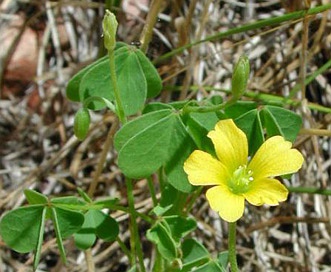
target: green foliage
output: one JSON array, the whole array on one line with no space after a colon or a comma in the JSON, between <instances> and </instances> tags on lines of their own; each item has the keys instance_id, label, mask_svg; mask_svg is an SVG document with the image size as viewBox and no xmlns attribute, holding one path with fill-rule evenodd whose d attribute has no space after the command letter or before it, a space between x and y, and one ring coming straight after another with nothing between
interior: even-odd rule
<instances>
[{"instance_id":1,"label":"green foliage","mask_svg":"<svg viewBox=\"0 0 331 272\"><path fill-rule=\"evenodd\" d=\"M82 226L79 231L74 234L75 242L77 247L84 250L88 248L92 247L97 238L97 237L106 241L113 241L117 236L119 232L119 228L117 222L113 218L98 210L88 210L84 215L84 222Z\"/></svg>"},{"instance_id":2,"label":"green foliage","mask_svg":"<svg viewBox=\"0 0 331 272\"><path fill-rule=\"evenodd\" d=\"M0 234L5 243L9 246L14 250L21 253L26 253L36 249L37 243L38 245L39 231L42 222L44 206L42 205L30 205L32 206L18 208L9 212L5 214L1 221L0 228Z\"/></svg>"},{"instance_id":3,"label":"green foliage","mask_svg":"<svg viewBox=\"0 0 331 272\"><path fill-rule=\"evenodd\" d=\"M182 243L181 247L182 257L182 267L174 271L178 272L201 271L201 272L206 271L225 272L227 265L227 252L220 252L218 259L213 259L208 250L204 247L202 243L199 242L195 239L190 238L186 239Z\"/></svg>"},{"instance_id":4,"label":"green foliage","mask_svg":"<svg viewBox=\"0 0 331 272\"><path fill-rule=\"evenodd\" d=\"M163 166L169 183L178 190L184 192L188 192L192 191L192 187L188 182L182 167L185 160L194 149L201 149L213 153L213 146L209 138L206 137L208 131L212 130L219 119L220 115L222 119L233 118L238 126L245 132L248 138L250 154L253 155L264 141L265 137L270 137L276 135L281 135L287 140L292 141L295 139L301 126L301 118L297 114L283 108L272 106L267 106L256 108L256 102L245 103L237 103L227 108L223 113L207 112L203 113L193 112L182 114L180 110L172 108L170 104L154 103L145 110L145 114L127 123L119 130L115 136L115 147L118 151L118 162L119 166L125 175L131 178L141 178L149 176Z\"/></svg>"},{"instance_id":5,"label":"green foliage","mask_svg":"<svg viewBox=\"0 0 331 272\"><path fill-rule=\"evenodd\" d=\"M26 189L24 192L26 198L30 205L37 204L46 204L48 201L47 197L43 195L38 192L34 191L35 190Z\"/></svg>"},{"instance_id":6,"label":"green foliage","mask_svg":"<svg viewBox=\"0 0 331 272\"><path fill-rule=\"evenodd\" d=\"M115 63L117 79L120 91L120 95L126 115L131 115L136 113L143 108L146 98L158 95L162 87L161 80L155 68L143 53L135 47L126 45L122 43L118 43L115 52ZM108 58L104 57L89 65L79 72L69 81L66 92L69 99L75 101L83 103L88 99L92 97L97 97L105 99L111 102L115 101L114 91L110 73L110 67ZM99 110L105 107L104 103L98 101L94 101L87 105L90 110Z\"/></svg>"},{"instance_id":7,"label":"green foliage","mask_svg":"<svg viewBox=\"0 0 331 272\"><path fill-rule=\"evenodd\" d=\"M294 142L299 132L302 123L301 118L299 115L289 110L279 107L267 105L256 108L256 102L246 102L244 103L237 103L225 110L224 118L233 118L235 122L246 134L248 138L250 153L250 155L253 155L264 141L266 136L268 138L276 135L280 135L290 142Z\"/></svg>"},{"instance_id":8,"label":"green foliage","mask_svg":"<svg viewBox=\"0 0 331 272\"><path fill-rule=\"evenodd\" d=\"M261 111L261 115L262 115L261 119L269 137L276 135L280 135L290 142L294 142L298 134L302 124L302 120L300 116L296 114L289 110L284 109L284 108L267 105Z\"/></svg>"},{"instance_id":9,"label":"green foliage","mask_svg":"<svg viewBox=\"0 0 331 272\"><path fill-rule=\"evenodd\" d=\"M2 218L0 224L0 234L5 243L14 250L21 253L26 253L35 250L35 254L34 269L36 269L39 261L44 231L44 225L47 218L52 220L61 257L64 263L66 263L66 257L63 245L63 239L67 238L74 234L78 247L85 249L93 245L96 237L108 241L112 241L117 237L119 230L117 222L112 218L98 210L107 207L111 207L116 200L110 199L99 202L91 203L73 196L64 197L60 197L49 199L45 196L33 190L25 190L24 192L30 205L13 210L5 214ZM94 237L93 242L82 241L82 239L91 239L90 236Z\"/></svg>"},{"instance_id":10,"label":"green foliage","mask_svg":"<svg viewBox=\"0 0 331 272\"><path fill-rule=\"evenodd\" d=\"M159 252L163 258L171 263L176 261L180 263L181 253L181 243L183 238L196 228L196 222L194 219L181 217L177 215L171 216L165 216L159 219L147 232L146 237L152 242L156 245Z\"/></svg>"},{"instance_id":11,"label":"green foliage","mask_svg":"<svg viewBox=\"0 0 331 272\"><path fill-rule=\"evenodd\" d=\"M178 113L174 110L168 109L161 109L163 110L154 111L141 116L126 124L116 133L114 141L115 147L118 151L118 162L119 166L125 175L131 178L139 178L146 177L158 170L161 166L165 166L165 171L167 175L169 183L179 190L186 192L190 191L192 187L188 182L187 178L182 168L182 164L194 147L194 145L187 132Z\"/></svg>"},{"instance_id":12,"label":"green foliage","mask_svg":"<svg viewBox=\"0 0 331 272\"><path fill-rule=\"evenodd\" d=\"M198 149L205 150L212 153L213 151L213 146L211 141L207 136L208 132L213 129L215 125L219 119L216 114L215 112L208 112L206 113L193 113L189 115L186 122L188 129L188 130L193 138L198 148Z\"/></svg>"},{"instance_id":13,"label":"green foliage","mask_svg":"<svg viewBox=\"0 0 331 272\"><path fill-rule=\"evenodd\" d=\"M166 261L172 262L176 259L178 258L178 250L176 246L176 243L171 234L169 227L166 223L165 221L160 221L155 224L152 228L147 231L146 235L147 239L154 243L156 245L159 252Z\"/></svg>"}]
</instances>

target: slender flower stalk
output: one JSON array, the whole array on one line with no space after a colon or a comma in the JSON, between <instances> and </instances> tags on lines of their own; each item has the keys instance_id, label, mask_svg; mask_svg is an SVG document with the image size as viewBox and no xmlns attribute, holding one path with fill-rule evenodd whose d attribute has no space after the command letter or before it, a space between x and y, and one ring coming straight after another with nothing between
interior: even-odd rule
<instances>
[{"instance_id":1,"label":"slender flower stalk","mask_svg":"<svg viewBox=\"0 0 331 272\"><path fill-rule=\"evenodd\" d=\"M233 223L229 223L228 245L228 256L231 269L231 272L235 272L239 271L238 268L236 254L236 222L231 222Z\"/></svg>"},{"instance_id":2,"label":"slender flower stalk","mask_svg":"<svg viewBox=\"0 0 331 272\"><path fill-rule=\"evenodd\" d=\"M115 15L108 10L107 9L102 24L103 26L104 44L106 49L108 50L108 54L110 66L110 72L111 80L113 87L117 113L118 117L122 124L126 123L126 118L120 95L120 92L118 88L116 72L115 65L115 57L116 37L116 33L118 24Z\"/></svg>"}]
</instances>

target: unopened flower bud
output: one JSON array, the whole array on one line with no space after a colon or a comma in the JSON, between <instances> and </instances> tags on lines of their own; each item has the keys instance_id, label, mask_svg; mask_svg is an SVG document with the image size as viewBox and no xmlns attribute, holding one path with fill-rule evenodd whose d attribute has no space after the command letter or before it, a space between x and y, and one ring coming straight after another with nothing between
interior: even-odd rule
<instances>
[{"instance_id":1,"label":"unopened flower bud","mask_svg":"<svg viewBox=\"0 0 331 272\"><path fill-rule=\"evenodd\" d=\"M104 44L105 48L109 51L111 51L115 49L116 41L116 33L118 25L115 15L108 10L107 9L102 23L104 39Z\"/></svg>"},{"instance_id":2,"label":"unopened flower bud","mask_svg":"<svg viewBox=\"0 0 331 272\"><path fill-rule=\"evenodd\" d=\"M88 133L90 122L90 115L88 109L84 108L82 108L78 110L75 116L74 123L74 133L76 137L80 140L84 140L86 137Z\"/></svg>"},{"instance_id":3,"label":"unopened flower bud","mask_svg":"<svg viewBox=\"0 0 331 272\"><path fill-rule=\"evenodd\" d=\"M234 68L232 79L232 92L233 98L237 100L243 95L246 90L247 84L249 77L250 71L250 67L248 58L245 54L239 58L239 59Z\"/></svg>"}]
</instances>

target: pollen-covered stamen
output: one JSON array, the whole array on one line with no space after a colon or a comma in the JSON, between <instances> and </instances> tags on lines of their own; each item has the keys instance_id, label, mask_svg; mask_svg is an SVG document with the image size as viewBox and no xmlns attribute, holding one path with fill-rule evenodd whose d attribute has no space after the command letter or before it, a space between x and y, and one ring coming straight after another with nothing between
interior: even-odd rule
<instances>
[{"instance_id":1,"label":"pollen-covered stamen","mask_svg":"<svg viewBox=\"0 0 331 272\"><path fill-rule=\"evenodd\" d=\"M254 180L252 170L247 169L246 165L241 165L234 171L232 176L228 184L231 191L235 194L241 194L247 192L249 188L249 184Z\"/></svg>"}]
</instances>

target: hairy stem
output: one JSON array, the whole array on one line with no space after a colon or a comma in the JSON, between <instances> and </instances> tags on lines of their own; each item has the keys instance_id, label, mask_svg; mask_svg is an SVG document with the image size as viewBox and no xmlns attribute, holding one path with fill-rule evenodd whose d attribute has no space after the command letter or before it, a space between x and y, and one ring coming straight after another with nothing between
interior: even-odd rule
<instances>
[{"instance_id":1,"label":"hairy stem","mask_svg":"<svg viewBox=\"0 0 331 272\"><path fill-rule=\"evenodd\" d=\"M312 194L329 195L329 196L331 195L331 191L330 189L326 189L313 187L287 187L288 191L292 193L303 193Z\"/></svg>"},{"instance_id":2,"label":"hairy stem","mask_svg":"<svg viewBox=\"0 0 331 272\"><path fill-rule=\"evenodd\" d=\"M239 271L238 268L236 254L236 222L231 222L230 221L229 226L228 246L229 261L231 269L232 272L236 272Z\"/></svg>"},{"instance_id":3,"label":"hairy stem","mask_svg":"<svg viewBox=\"0 0 331 272\"><path fill-rule=\"evenodd\" d=\"M117 83L117 79L115 65L115 57L114 50L110 50L109 52L108 50L108 54L110 66L110 74L113 87L115 100L117 113L119 119L122 124L125 124L127 120L126 119L126 118L123 106L120 96L120 94Z\"/></svg>"}]
</instances>

